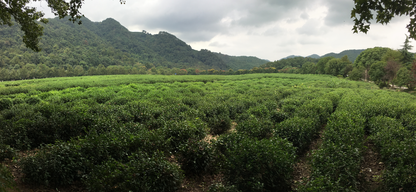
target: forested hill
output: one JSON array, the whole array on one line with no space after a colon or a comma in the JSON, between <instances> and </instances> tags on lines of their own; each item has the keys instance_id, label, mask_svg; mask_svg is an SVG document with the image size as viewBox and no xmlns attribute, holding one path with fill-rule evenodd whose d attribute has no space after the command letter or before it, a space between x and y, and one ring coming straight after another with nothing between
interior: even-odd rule
<instances>
[{"instance_id":1,"label":"forested hill","mask_svg":"<svg viewBox=\"0 0 416 192\"><path fill-rule=\"evenodd\" d=\"M220 53L215 53L218 57L224 61L230 68L235 70L238 69L252 69L253 67L257 67L266 63L271 62L268 60L260 59L256 57L252 56L231 56Z\"/></svg>"},{"instance_id":2,"label":"forested hill","mask_svg":"<svg viewBox=\"0 0 416 192\"><path fill-rule=\"evenodd\" d=\"M355 60L361 52L362 52L366 49L359 49L355 50L345 50L337 54L338 53L329 53L322 56L321 57L321 58L325 57L329 57L331 56L335 58L341 58L346 55L347 55L350 61L352 62L356 61Z\"/></svg>"},{"instance_id":3,"label":"forested hill","mask_svg":"<svg viewBox=\"0 0 416 192\"><path fill-rule=\"evenodd\" d=\"M44 34L40 43L42 50L39 54L32 51L25 47L22 41L22 33L17 24L11 27L7 26L0 26L0 68L17 69L29 64L35 67L40 64L44 64L49 67L59 68L64 66L65 68L79 66L86 70L92 67L125 66L134 67L141 69L149 70L153 68L172 68L187 69L191 68L225 70L231 68L235 70L240 69L249 69L255 66L246 63L254 63L258 66L267 62L256 58L250 58L246 60L235 58L224 59L217 54L207 50L196 51L184 42L168 32L161 32L153 35L145 31L141 32L131 32L114 19L107 19L101 22L92 22L86 18L82 18L82 25L74 24L66 19L49 19L49 23L44 26ZM241 67L236 61L240 61Z\"/></svg>"},{"instance_id":4,"label":"forested hill","mask_svg":"<svg viewBox=\"0 0 416 192\"><path fill-rule=\"evenodd\" d=\"M346 55L351 62L354 62L355 60L361 52L365 50L366 49L359 49L355 50L345 50L339 53L333 53L333 52L325 54L326 55L320 56L316 54L312 54L314 55L307 56L307 58L312 58L317 59L327 57L341 58ZM291 55L286 57L280 60L293 58L297 57L301 57L302 56Z\"/></svg>"}]
</instances>

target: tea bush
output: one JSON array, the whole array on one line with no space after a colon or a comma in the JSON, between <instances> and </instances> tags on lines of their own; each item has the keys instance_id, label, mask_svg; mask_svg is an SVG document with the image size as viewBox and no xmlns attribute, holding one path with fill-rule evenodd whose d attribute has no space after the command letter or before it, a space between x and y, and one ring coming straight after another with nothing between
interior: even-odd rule
<instances>
[{"instance_id":1,"label":"tea bush","mask_svg":"<svg viewBox=\"0 0 416 192\"><path fill-rule=\"evenodd\" d=\"M9 109L13 104L12 100L8 98L1 98L0 101L0 111L7 109Z\"/></svg>"},{"instance_id":2,"label":"tea bush","mask_svg":"<svg viewBox=\"0 0 416 192\"><path fill-rule=\"evenodd\" d=\"M274 110L270 112L270 119L275 123L279 123L289 118L289 117L286 113L281 111Z\"/></svg>"},{"instance_id":3,"label":"tea bush","mask_svg":"<svg viewBox=\"0 0 416 192\"><path fill-rule=\"evenodd\" d=\"M79 113L75 110L65 108L61 106L53 104L40 104L42 103L32 106L21 106L4 111L3 114L6 118L0 126L0 130L2 130L5 144L7 144L18 149L28 149L40 146L42 144L49 144L53 143L57 140L62 140L66 141L74 137L80 136L86 132L83 131L93 123L90 117Z\"/></svg>"},{"instance_id":4,"label":"tea bush","mask_svg":"<svg viewBox=\"0 0 416 192\"><path fill-rule=\"evenodd\" d=\"M412 191L416 190L416 177L414 174L416 171L416 151L413 146L416 146L416 140L412 131L405 129L399 121L393 118L382 116L378 116L370 119L368 123L371 135L369 139L373 140L376 146L380 151L380 153L386 166L386 171L383 176L386 185L389 191L396 191L401 188L404 191Z\"/></svg>"},{"instance_id":5,"label":"tea bush","mask_svg":"<svg viewBox=\"0 0 416 192\"><path fill-rule=\"evenodd\" d=\"M254 137L260 139L271 137L273 132L274 124L270 120L258 118L254 117L255 116L250 116L244 121L240 123L236 126L236 130L240 133L245 134L251 137Z\"/></svg>"},{"instance_id":6,"label":"tea bush","mask_svg":"<svg viewBox=\"0 0 416 192\"><path fill-rule=\"evenodd\" d=\"M215 171L214 163L215 155L214 151L212 147L208 142L204 141L200 141L193 139L189 139L187 142L179 146L179 149L177 157L177 161L179 162L181 169L185 171L186 175L193 176L200 176L205 173L209 173Z\"/></svg>"},{"instance_id":7,"label":"tea bush","mask_svg":"<svg viewBox=\"0 0 416 192\"><path fill-rule=\"evenodd\" d=\"M168 121L166 122L165 127L162 128L163 133L166 140L170 140L170 144L173 152L177 151L180 145L185 144L190 139L194 139L198 140L202 139L206 136L207 132L206 126L204 122L203 122L199 119L193 119L195 120L174 121L176 120Z\"/></svg>"},{"instance_id":8,"label":"tea bush","mask_svg":"<svg viewBox=\"0 0 416 192\"><path fill-rule=\"evenodd\" d=\"M12 174L8 168L2 164L0 164L0 192L5 192L10 191L16 189L16 184L14 180L14 178Z\"/></svg>"},{"instance_id":9,"label":"tea bush","mask_svg":"<svg viewBox=\"0 0 416 192\"><path fill-rule=\"evenodd\" d=\"M320 126L317 126L316 120L309 118L303 118L295 116L295 117L285 120L280 123L276 124L276 128L274 130L274 136L284 138L293 143L293 146L297 148L298 153L303 152L308 147L312 140L314 140L314 136L316 135L320 128Z\"/></svg>"},{"instance_id":10,"label":"tea bush","mask_svg":"<svg viewBox=\"0 0 416 192\"><path fill-rule=\"evenodd\" d=\"M408 130L414 133L416 132L416 115L412 114L406 114L402 115L400 119L402 123L403 126Z\"/></svg>"},{"instance_id":11,"label":"tea bush","mask_svg":"<svg viewBox=\"0 0 416 192\"><path fill-rule=\"evenodd\" d=\"M229 116L225 114L221 114L219 115L215 115L217 116L207 118L207 123L211 133L215 135L218 135L224 133L230 129L231 127L231 120Z\"/></svg>"},{"instance_id":12,"label":"tea bush","mask_svg":"<svg viewBox=\"0 0 416 192\"><path fill-rule=\"evenodd\" d=\"M362 114L364 110L363 100L359 93L348 92L344 94L337 107L337 109L330 117L323 136L323 141L321 147L312 154L311 165L312 171L310 180L305 187L301 187L300 191L357 191L359 182L357 177L361 169L362 154L364 147L365 127L366 119Z\"/></svg>"},{"instance_id":13,"label":"tea bush","mask_svg":"<svg viewBox=\"0 0 416 192\"><path fill-rule=\"evenodd\" d=\"M235 185L238 190L245 191L290 191L292 169L295 159L295 149L289 141L278 138L260 140L248 138L245 138L226 149L225 155L226 161L222 170L223 175L226 182L231 185Z\"/></svg>"},{"instance_id":14,"label":"tea bush","mask_svg":"<svg viewBox=\"0 0 416 192\"><path fill-rule=\"evenodd\" d=\"M154 153L156 151L168 153L170 149L169 142L171 141L165 139L162 131L149 131L143 128L126 127L101 135L90 133L84 139L72 140L68 142L59 142L54 145L46 146L39 151L36 155L23 158L21 162L22 168L22 172L25 173L26 181L37 183L57 185L67 185L81 179L84 175L89 173L92 169L92 165L98 165L107 160L112 158L122 162L126 161L128 156L136 152ZM134 134L129 132L133 130Z\"/></svg>"},{"instance_id":15,"label":"tea bush","mask_svg":"<svg viewBox=\"0 0 416 192\"><path fill-rule=\"evenodd\" d=\"M152 155L148 155L145 153L135 153L129 156L129 161L124 164L113 159L107 161L100 165L95 166L90 174L85 177L84 182L89 191L105 192L118 191L141 191L146 192L175 191L179 188L184 177L182 172L178 166L166 160L163 154L155 153Z\"/></svg>"},{"instance_id":16,"label":"tea bush","mask_svg":"<svg viewBox=\"0 0 416 192\"><path fill-rule=\"evenodd\" d=\"M6 159L4 158L12 159L16 156L16 152L15 149L14 149L8 145L6 145L1 142L0 143L0 162L4 161Z\"/></svg>"},{"instance_id":17,"label":"tea bush","mask_svg":"<svg viewBox=\"0 0 416 192\"><path fill-rule=\"evenodd\" d=\"M264 105L257 105L259 106L252 107L247 110L247 114L248 113L252 115L253 115L258 118L267 118L269 115L269 109Z\"/></svg>"},{"instance_id":18,"label":"tea bush","mask_svg":"<svg viewBox=\"0 0 416 192\"><path fill-rule=\"evenodd\" d=\"M31 96L33 97L28 97L25 102L31 105L33 105L38 103L42 100L40 98L36 96Z\"/></svg>"},{"instance_id":19,"label":"tea bush","mask_svg":"<svg viewBox=\"0 0 416 192\"><path fill-rule=\"evenodd\" d=\"M304 103L303 105L297 108L294 114L296 116L297 116L305 118L314 118L318 124L318 125L322 125L325 124L330 114L332 113L333 109L333 105L331 101L327 99L323 99L319 98L320 99L313 99Z\"/></svg>"},{"instance_id":20,"label":"tea bush","mask_svg":"<svg viewBox=\"0 0 416 192\"><path fill-rule=\"evenodd\" d=\"M364 148L364 119L358 115L353 116L347 113L337 111L332 115L324 133L324 140L321 147L313 154L312 163L312 178L307 188L312 189L321 188L327 191L341 190L342 191L351 189L356 191L359 183L357 176L361 169L360 168L362 155L362 151Z\"/></svg>"}]
</instances>

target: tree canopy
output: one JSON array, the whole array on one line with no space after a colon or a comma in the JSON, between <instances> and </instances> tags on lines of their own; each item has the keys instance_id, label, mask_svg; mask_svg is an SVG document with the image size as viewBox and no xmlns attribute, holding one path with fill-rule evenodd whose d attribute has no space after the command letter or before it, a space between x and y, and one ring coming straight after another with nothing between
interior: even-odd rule
<instances>
[{"instance_id":1,"label":"tree canopy","mask_svg":"<svg viewBox=\"0 0 416 192\"><path fill-rule=\"evenodd\" d=\"M405 15L410 17L410 22L406 27L409 33L409 37L416 40L416 1L412 0L358 0L354 0L355 6L351 12L351 16L354 20L354 24L353 29L354 33L360 32L367 33L370 28L370 20L374 19L374 13L376 16L375 18L377 23L386 24L390 22L393 17Z\"/></svg>"},{"instance_id":2,"label":"tree canopy","mask_svg":"<svg viewBox=\"0 0 416 192\"><path fill-rule=\"evenodd\" d=\"M0 0L0 25L4 25L13 26L13 20L20 25L20 29L24 32L23 41L27 47L33 50L38 52L41 50L39 46L40 38L43 34L43 26L39 24L38 20L39 21L46 24L48 20L44 18L44 13L36 10L36 8L27 6L32 1L41 1L39 0ZM83 17L83 14L78 11L82 6L84 0L72 0L68 1L62 0L46 0L47 4L51 9L53 13L61 19L68 16L70 21L75 22L81 23L80 19ZM120 0L120 3L125 3L125 0Z\"/></svg>"}]
</instances>

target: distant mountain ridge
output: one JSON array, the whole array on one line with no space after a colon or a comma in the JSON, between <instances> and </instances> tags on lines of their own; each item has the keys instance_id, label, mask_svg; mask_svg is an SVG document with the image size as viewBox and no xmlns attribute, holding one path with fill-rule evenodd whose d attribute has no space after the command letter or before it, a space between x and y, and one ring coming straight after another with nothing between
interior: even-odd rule
<instances>
[{"instance_id":1,"label":"distant mountain ridge","mask_svg":"<svg viewBox=\"0 0 416 192\"><path fill-rule=\"evenodd\" d=\"M106 19L101 22L93 22L86 18L82 18L82 25L74 24L66 19L53 18L55 19L50 19L48 24L44 25L44 34L40 43L40 47L44 50L39 53L36 53L26 48L22 42L22 32L17 25L11 27L7 26L0 26L0 67L17 68L22 67L27 64L44 64L49 67L72 66L81 66L86 70L91 67L106 66L131 66L136 65L145 66L148 70L152 68L183 68L227 70L249 69L267 62L267 60L263 60L256 57L244 57L224 56L220 54L204 49L198 51L191 48L192 47L170 33L162 31L157 34L151 34L145 31L139 32L131 32L117 21L111 18Z\"/></svg>"},{"instance_id":2,"label":"distant mountain ridge","mask_svg":"<svg viewBox=\"0 0 416 192\"><path fill-rule=\"evenodd\" d=\"M339 53L333 53L333 52L325 54L322 56L320 56L316 54L313 54L305 57L307 57L317 59L325 57L327 57L331 56L337 58L341 58L346 55L347 55L350 61L352 62L356 61L355 60L361 52L365 50L366 49L358 49L356 50L345 50ZM285 59L297 57L303 57L301 56L291 55L281 59Z\"/></svg>"}]
</instances>

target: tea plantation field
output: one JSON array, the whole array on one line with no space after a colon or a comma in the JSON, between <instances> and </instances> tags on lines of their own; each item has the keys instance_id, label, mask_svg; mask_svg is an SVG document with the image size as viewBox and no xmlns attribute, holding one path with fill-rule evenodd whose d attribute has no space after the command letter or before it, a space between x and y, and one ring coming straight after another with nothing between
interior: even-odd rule
<instances>
[{"instance_id":1,"label":"tea plantation field","mask_svg":"<svg viewBox=\"0 0 416 192\"><path fill-rule=\"evenodd\" d=\"M330 76L285 74L252 74L233 76L165 76L147 75L99 76L43 79L5 82L0 82L0 160L2 164L0 171L0 191L36 189L48 190L73 191L74 187L82 191L243 191L371 191L416 191L416 97L407 93L378 89L375 84L351 81ZM300 164L308 168L300 179L293 169ZM373 159L368 161L369 145L374 146ZM380 170L371 170L368 166L372 164L382 165ZM362 176L371 174L369 180Z\"/></svg>"}]
</instances>

